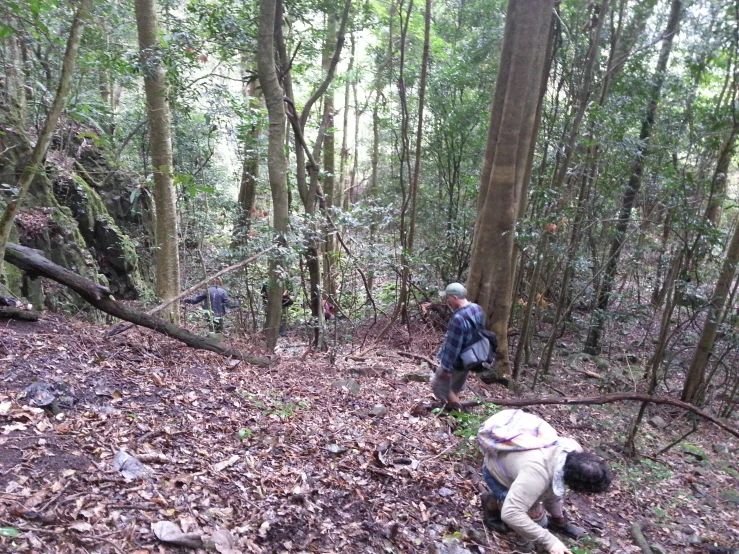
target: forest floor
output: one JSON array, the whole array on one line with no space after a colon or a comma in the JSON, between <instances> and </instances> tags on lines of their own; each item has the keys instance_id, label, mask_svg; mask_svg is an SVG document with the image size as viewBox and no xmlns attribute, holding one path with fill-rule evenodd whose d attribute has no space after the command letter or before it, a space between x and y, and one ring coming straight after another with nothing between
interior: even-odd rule
<instances>
[{"instance_id":1,"label":"forest floor","mask_svg":"<svg viewBox=\"0 0 739 554\"><path fill-rule=\"evenodd\" d=\"M429 369L398 353L407 349L406 328L365 357L309 353L295 330L279 341L279 363L265 370L188 348L156 333L137 328L110 339L102 327L48 314L38 323L0 322L0 552L74 553L125 553L205 551L228 553L328 552L357 553L404 552L475 553L518 552L510 537L486 531L480 520L480 456L473 437L490 410L482 406L465 415L439 415L417 409L432 400L428 383L408 381L408 375L429 375ZM697 431L662 455L656 452L693 428L691 417L677 409L651 406L638 440L641 462L624 458L619 447L639 405L530 407L560 431L607 458L617 477L610 492L595 496L568 495L567 508L573 520L591 533L578 543L566 540L575 554L641 552L632 537L632 524L643 522L642 531L656 553L721 552L710 547L739 548L739 442L707 422L697 421ZM613 356L598 368L561 350L552 371L536 393L586 396L637 382L641 371L624 356ZM22 392L35 381L49 385L61 396L58 415L31 406ZM414 352L432 358L442 333L417 326L411 345ZM500 385L485 385L473 377L464 399L513 396ZM145 464L145 475L126 480L121 471L140 472L135 464L113 469L123 450ZM159 540L156 535L192 545L190 549ZM591 378L582 371L600 374L604 379ZM533 369L527 368L523 380L530 380ZM535 394L523 387L522 397Z\"/></svg>"}]
</instances>

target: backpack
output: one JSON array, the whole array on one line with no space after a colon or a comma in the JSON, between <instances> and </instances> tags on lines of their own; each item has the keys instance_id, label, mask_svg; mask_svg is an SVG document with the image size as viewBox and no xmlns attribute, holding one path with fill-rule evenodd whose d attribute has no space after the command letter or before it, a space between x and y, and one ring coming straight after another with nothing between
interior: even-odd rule
<instances>
[{"instance_id":1,"label":"backpack","mask_svg":"<svg viewBox=\"0 0 739 554\"><path fill-rule=\"evenodd\" d=\"M476 324L467 313L462 313L463 316L476 331L471 342L463 347L460 357L464 370L475 372L485 371L494 360L497 349L497 338L494 333L485 329L476 329Z\"/></svg>"}]
</instances>

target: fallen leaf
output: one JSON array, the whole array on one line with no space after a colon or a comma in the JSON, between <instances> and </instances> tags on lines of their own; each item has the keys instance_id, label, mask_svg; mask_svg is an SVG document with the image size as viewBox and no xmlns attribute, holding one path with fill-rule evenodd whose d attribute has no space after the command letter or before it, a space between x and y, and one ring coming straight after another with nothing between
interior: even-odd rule
<instances>
[{"instance_id":1,"label":"fallen leaf","mask_svg":"<svg viewBox=\"0 0 739 554\"><path fill-rule=\"evenodd\" d=\"M9 537L15 537L19 535L20 535L20 531L18 529L10 527L1 527L0 530L0 536Z\"/></svg>"},{"instance_id":2,"label":"fallen leaf","mask_svg":"<svg viewBox=\"0 0 739 554\"><path fill-rule=\"evenodd\" d=\"M68 527L79 532L88 532L92 530L92 525L87 522L81 521L73 524Z\"/></svg>"},{"instance_id":3,"label":"fallen leaf","mask_svg":"<svg viewBox=\"0 0 739 554\"><path fill-rule=\"evenodd\" d=\"M215 472L219 472L228 467L236 463L240 459L240 455L234 455L229 458L213 465L213 469Z\"/></svg>"},{"instance_id":4,"label":"fallen leaf","mask_svg":"<svg viewBox=\"0 0 739 554\"><path fill-rule=\"evenodd\" d=\"M160 541L190 548L201 548L203 544L200 532L190 533L183 533L177 525L168 521L161 521L151 525L152 531Z\"/></svg>"}]
</instances>

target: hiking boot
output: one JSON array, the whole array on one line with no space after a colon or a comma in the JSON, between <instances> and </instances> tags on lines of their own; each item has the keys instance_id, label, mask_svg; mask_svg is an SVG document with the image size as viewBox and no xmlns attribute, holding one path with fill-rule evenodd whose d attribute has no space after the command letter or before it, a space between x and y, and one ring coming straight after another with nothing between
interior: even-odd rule
<instances>
[{"instance_id":1,"label":"hiking boot","mask_svg":"<svg viewBox=\"0 0 739 554\"><path fill-rule=\"evenodd\" d=\"M582 536L586 534L586 530L569 522L565 517L559 518L552 517L549 522L548 529L562 534L569 537L577 540Z\"/></svg>"},{"instance_id":2,"label":"hiking boot","mask_svg":"<svg viewBox=\"0 0 739 554\"><path fill-rule=\"evenodd\" d=\"M499 533L504 534L509 532L510 528L503 522L501 518L500 503L493 494L488 492L481 495L481 501L483 516L483 522L485 526Z\"/></svg>"}]
</instances>

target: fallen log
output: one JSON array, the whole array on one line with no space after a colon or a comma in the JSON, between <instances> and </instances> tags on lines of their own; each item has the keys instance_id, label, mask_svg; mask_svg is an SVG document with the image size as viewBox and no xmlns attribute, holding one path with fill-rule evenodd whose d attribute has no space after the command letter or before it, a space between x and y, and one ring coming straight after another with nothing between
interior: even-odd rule
<instances>
[{"instance_id":1,"label":"fallen log","mask_svg":"<svg viewBox=\"0 0 739 554\"><path fill-rule=\"evenodd\" d=\"M266 358L256 357L242 352L219 342L196 335L171 323L159 318L122 305L112 298L110 290L50 261L37 250L10 243L6 246L5 260L18 268L30 273L46 277L66 286L78 294L86 301L103 312L138 325L152 329L184 343L193 348L212 351L227 357L237 358L252 364L264 367L268 366L273 362Z\"/></svg>"},{"instance_id":2,"label":"fallen log","mask_svg":"<svg viewBox=\"0 0 739 554\"><path fill-rule=\"evenodd\" d=\"M168 300L152 309L145 312L148 315L153 315L200 288L216 278L221 276L229 272L245 266L254 261L266 253L274 249L275 245L264 250L249 258L225 268L210 276L206 279L194 285L183 291L178 295ZM111 327L107 332L107 336L113 336L122 333L134 326L132 323L119 323Z\"/></svg>"},{"instance_id":3,"label":"fallen log","mask_svg":"<svg viewBox=\"0 0 739 554\"><path fill-rule=\"evenodd\" d=\"M555 405L559 404L572 405L599 405L624 401L631 401L673 405L696 414L716 425L739 439L739 431L727 425L717 418L693 405L673 398L654 396L638 393L617 393L595 397L545 397L523 398L486 398L484 403L510 407L519 407L535 405ZM430 410L438 406L426 405L425 409Z\"/></svg>"},{"instance_id":4,"label":"fallen log","mask_svg":"<svg viewBox=\"0 0 739 554\"><path fill-rule=\"evenodd\" d=\"M14 319L28 321L38 321L40 315L39 312L32 310L28 310L15 307L5 306L0 306L0 319Z\"/></svg>"}]
</instances>

